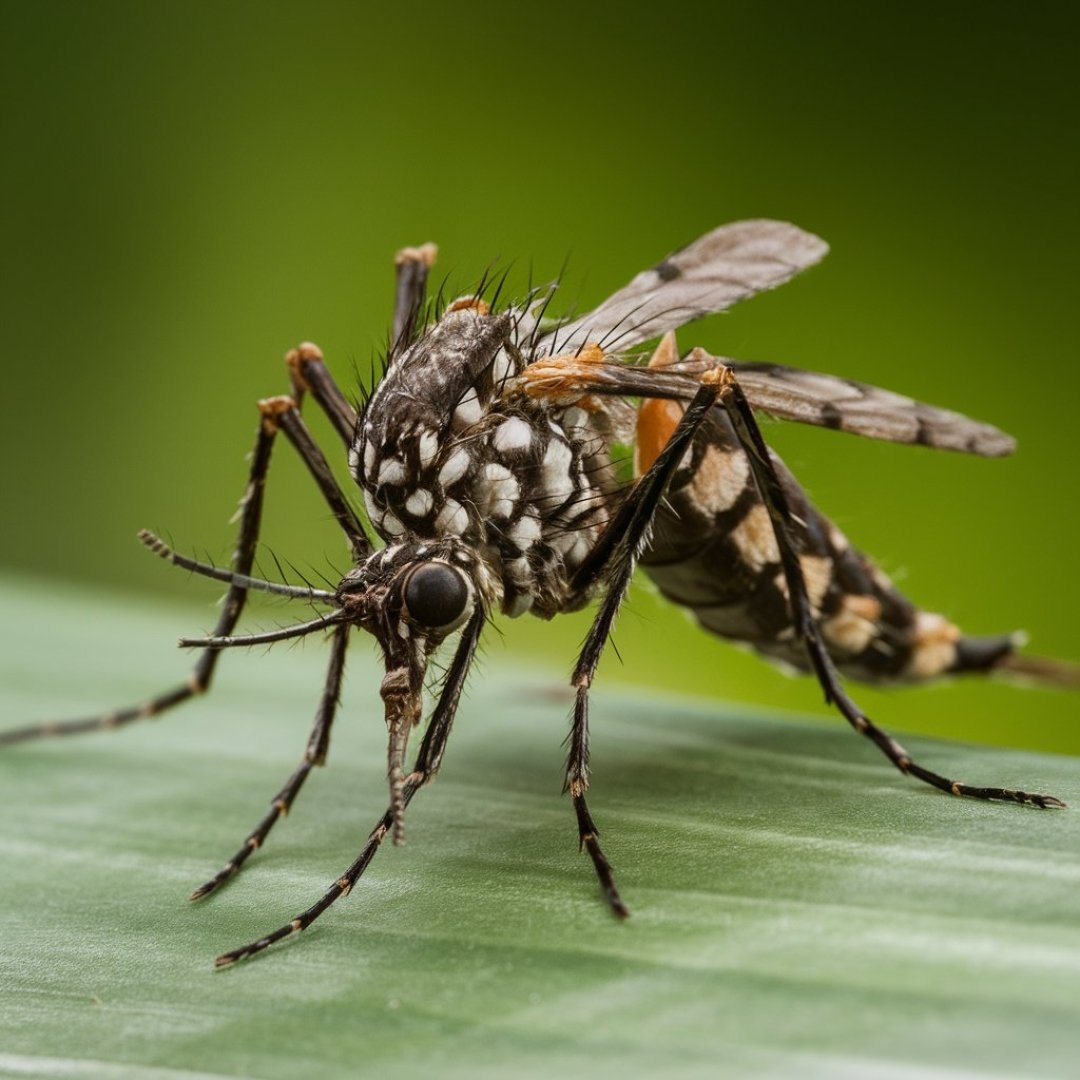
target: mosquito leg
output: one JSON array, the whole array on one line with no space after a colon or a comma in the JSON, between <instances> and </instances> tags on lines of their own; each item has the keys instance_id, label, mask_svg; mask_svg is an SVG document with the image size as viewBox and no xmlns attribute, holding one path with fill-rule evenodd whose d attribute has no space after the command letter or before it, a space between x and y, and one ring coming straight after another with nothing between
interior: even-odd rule
<instances>
[{"instance_id":1,"label":"mosquito leg","mask_svg":"<svg viewBox=\"0 0 1080 1080\"><path fill-rule=\"evenodd\" d=\"M194 696L204 693L209 689L220 652L212 648L203 651L188 679L178 686L136 705L115 710L95 717L30 726L0 733L0 746L42 736L69 735L124 726L138 720L156 716ZM261 519L265 484L273 446L278 428L271 411L261 407L262 419L252 457L248 483L240 503L240 528L231 567L237 574L246 577L251 575ZM247 586L233 582L228 590L214 632L214 636L228 635L236 625L247 597Z\"/></svg>"},{"instance_id":2,"label":"mosquito leg","mask_svg":"<svg viewBox=\"0 0 1080 1080\"><path fill-rule=\"evenodd\" d=\"M287 396L279 396L260 402L260 408L272 412L274 420L292 444L308 469L338 523L348 538L355 558L360 561L370 555L373 549L354 510L335 479L325 456L303 422L295 401Z\"/></svg>"},{"instance_id":3,"label":"mosquito leg","mask_svg":"<svg viewBox=\"0 0 1080 1080\"><path fill-rule=\"evenodd\" d=\"M588 695L598 663L633 574L636 558L646 537L650 523L671 476L716 400L718 391L715 385L702 384L666 445L617 512L572 581L572 589L583 592L603 576L607 583L606 593L587 636L571 680L576 693L564 788L571 795L579 827L579 844L592 859L605 898L615 915L626 917L629 913L619 894L611 866L599 845L597 829L586 804L589 754Z\"/></svg>"},{"instance_id":4,"label":"mosquito leg","mask_svg":"<svg viewBox=\"0 0 1080 1080\"><path fill-rule=\"evenodd\" d=\"M264 492L272 450L279 429L284 431L304 461L348 539L357 558L365 557L371 549L358 519L339 488L322 453L309 434L291 398L279 397L259 401L261 421L251 461L248 483L240 503L240 523L237 544L232 561L232 579L211 638L228 638L237 624L247 598L249 585L260 529ZM46 723L0 732L0 746L44 736L75 734L124 726L133 722L158 715L192 697L208 691L221 650L214 645L204 649L187 681L139 704L84 719ZM152 550L180 566L186 561L144 531L140 537ZM204 569L198 563L192 568L201 573Z\"/></svg>"},{"instance_id":5,"label":"mosquito leg","mask_svg":"<svg viewBox=\"0 0 1080 1080\"><path fill-rule=\"evenodd\" d=\"M324 765L329 743L330 731L339 702L346 647L351 626L344 623L335 633L326 681L303 758L295 770L271 802L270 809L247 837L240 848L216 875L196 889L190 896L190 900L198 900L208 895L237 873L252 853L261 846L278 820L286 815L313 767Z\"/></svg>"},{"instance_id":6,"label":"mosquito leg","mask_svg":"<svg viewBox=\"0 0 1080 1080\"><path fill-rule=\"evenodd\" d=\"M309 341L288 352L285 357L290 373L294 400L299 408L304 392L310 392L324 411L346 446L351 446L356 431L357 413L337 385L325 364L321 350Z\"/></svg>"},{"instance_id":7,"label":"mosquito leg","mask_svg":"<svg viewBox=\"0 0 1080 1080\"><path fill-rule=\"evenodd\" d=\"M417 756L412 772L404 780L403 803L406 808L414 795L436 775L441 764L467 674L475 654L485 617L483 609L478 606L463 633ZM365 871L392 827L394 816L392 808L387 809L375 826L358 856L316 903L273 932L247 945L218 956L215 960L215 968L227 967L239 960L253 956L279 941L304 930L335 902L348 894Z\"/></svg>"},{"instance_id":8,"label":"mosquito leg","mask_svg":"<svg viewBox=\"0 0 1080 1080\"><path fill-rule=\"evenodd\" d=\"M718 371L723 387L721 400L750 463L759 491L770 516L780 553L796 626L805 643L814 670L828 703L833 703L854 729L869 738L899 770L953 795L1034 805L1041 808L1065 806L1057 797L998 787L977 787L944 777L917 764L899 742L872 722L846 692L839 674L826 647L809 601L802 569L789 527L792 516L784 490L750 406L730 368Z\"/></svg>"},{"instance_id":9,"label":"mosquito leg","mask_svg":"<svg viewBox=\"0 0 1080 1080\"><path fill-rule=\"evenodd\" d=\"M396 290L391 345L391 357L399 353L414 341L418 319L424 303L428 274L438 254L435 244L428 243L418 247L411 247L400 250L395 257Z\"/></svg>"}]
</instances>

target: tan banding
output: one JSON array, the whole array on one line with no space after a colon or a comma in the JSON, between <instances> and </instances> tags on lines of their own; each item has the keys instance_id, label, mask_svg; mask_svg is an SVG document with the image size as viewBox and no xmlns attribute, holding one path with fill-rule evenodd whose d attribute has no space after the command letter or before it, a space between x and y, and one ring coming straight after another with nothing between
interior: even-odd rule
<instances>
[{"instance_id":1,"label":"tan banding","mask_svg":"<svg viewBox=\"0 0 1080 1080\"><path fill-rule=\"evenodd\" d=\"M961 636L959 628L937 613L919 612L916 618L914 640L911 658L907 666L906 675L911 678L920 679L934 678L948 671L956 661L956 642Z\"/></svg>"},{"instance_id":2,"label":"tan banding","mask_svg":"<svg viewBox=\"0 0 1080 1080\"><path fill-rule=\"evenodd\" d=\"M303 373L303 366L310 362L323 362L324 357L318 346L311 342L302 342L295 348L289 350L285 356L285 362L290 372L290 377L295 389L301 392L310 390L310 386Z\"/></svg>"},{"instance_id":3,"label":"tan banding","mask_svg":"<svg viewBox=\"0 0 1080 1080\"><path fill-rule=\"evenodd\" d=\"M715 515L730 510L737 502L745 489L750 478L750 466L747 457L740 449L725 451L714 445L707 445L688 488L696 506L702 513Z\"/></svg>"},{"instance_id":4,"label":"tan banding","mask_svg":"<svg viewBox=\"0 0 1080 1080\"><path fill-rule=\"evenodd\" d=\"M436 244L429 242L419 246L402 248L395 255L395 266L399 267L410 262L421 263L429 268L435 263L438 253L438 249Z\"/></svg>"},{"instance_id":5,"label":"tan banding","mask_svg":"<svg viewBox=\"0 0 1080 1080\"><path fill-rule=\"evenodd\" d=\"M822 630L831 644L852 654L858 654L864 651L878 634L877 620L881 617L881 604L875 597L861 595L845 595L841 601L840 610L821 624Z\"/></svg>"},{"instance_id":6,"label":"tan banding","mask_svg":"<svg viewBox=\"0 0 1080 1080\"><path fill-rule=\"evenodd\" d=\"M818 615L832 579L832 560L828 557L804 555L799 557L806 593L813 613ZM785 598L789 597L786 577L782 571L776 577L776 585Z\"/></svg>"},{"instance_id":7,"label":"tan banding","mask_svg":"<svg viewBox=\"0 0 1080 1080\"><path fill-rule=\"evenodd\" d=\"M490 311L490 307L487 302L478 297L472 296L457 298L446 309L446 314L462 311L471 311L480 316L488 315Z\"/></svg>"},{"instance_id":8,"label":"tan banding","mask_svg":"<svg viewBox=\"0 0 1080 1080\"><path fill-rule=\"evenodd\" d=\"M731 537L743 561L755 572L759 572L766 566L780 561L779 549L769 514L765 506L759 503L751 508L743 519L731 532Z\"/></svg>"},{"instance_id":9,"label":"tan banding","mask_svg":"<svg viewBox=\"0 0 1080 1080\"><path fill-rule=\"evenodd\" d=\"M275 432L278 428L278 418L286 412L295 408L295 400L286 394L259 400L257 406L262 416L263 429L269 434Z\"/></svg>"},{"instance_id":10,"label":"tan banding","mask_svg":"<svg viewBox=\"0 0 1080 1080\"><path fill-rule=\"evenodd\" d=\"M842 602L842 607L854 615L872 621L877 621L882 616L882 606L880 601L875 597L867 595L850 594L845 596Z\"/></svg>"}]
</instances>

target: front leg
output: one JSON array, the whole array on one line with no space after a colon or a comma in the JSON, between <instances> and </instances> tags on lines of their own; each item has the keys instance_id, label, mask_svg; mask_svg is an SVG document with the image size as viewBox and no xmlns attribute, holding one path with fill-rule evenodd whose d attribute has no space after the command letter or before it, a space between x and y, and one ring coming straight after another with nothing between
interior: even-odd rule
<instances>
[{"instance_id":1,"label":"front leg","mask_svg":"<svg viewBox=\"0 0 1080 1080\"><path fill-rule=\"evenodd\" d=\"M478 605L463 632L412 770L405 779L402 790L402 805L408 806L415 794L435 776L440 768L468 671L475 655L486 616L483 606ZM260 953L271 945L304 930L334 903L348 894L364 873L391 829L395 818L394 807L388 807L369 835L360 853L339 878L335 880L319 900L276 930L244 946L218 956L214 966L221 968Z\"/></svg>"}]
</instances>

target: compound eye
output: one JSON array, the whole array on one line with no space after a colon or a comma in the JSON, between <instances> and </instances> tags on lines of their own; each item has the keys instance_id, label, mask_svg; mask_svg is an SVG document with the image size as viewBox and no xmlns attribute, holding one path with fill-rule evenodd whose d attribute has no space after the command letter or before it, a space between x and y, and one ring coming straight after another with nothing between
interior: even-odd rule
<instances>
[{"instance_id":1,"label":"compound eye","mask_svg":"<svg viewBox=\"0 0 1080 1080\"><path fill-rule=\"evenodd\" d=\"M411 573L405 585L404 598L406 608L410 619L426 629L448 631L455 629L463 619L469 599L469 587L462 573L446 563L432 562L420 566Z\"/></svg>"}]
</instances>

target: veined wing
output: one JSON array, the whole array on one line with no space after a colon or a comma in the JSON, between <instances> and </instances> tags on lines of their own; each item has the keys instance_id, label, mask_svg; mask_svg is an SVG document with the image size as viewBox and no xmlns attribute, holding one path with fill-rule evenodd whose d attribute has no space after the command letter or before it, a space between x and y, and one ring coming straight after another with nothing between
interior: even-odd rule
<instances>
[{"instance_id":1,"label":"veined wing","mask_svg":"<svg viewBox=\"0 0 1080 1080\"><path fill-rule=\"evenodd\" d=\"M751 405L775 416L858 434L881 440L915 444L991 457L1006 456L1015 450L1015 439L995 427L953 411L922 403L900 394L856 381L769 363L728 361Z\"/></svg>"},{"instance_id":2,"label":"veined wing","mask_svg":"<svg viewBox=\"0 0 1080 1080\"><path fill-rule=\"evenodd\" d=\"M711 313L720 312L740 300L779 285L822 259L829 249L823 240L788 223L759 218L720 226L639 275L589 313L552 330L537 341L537 356L573 351L592 341L609 350L629 348Z\"/></svg>"},{"instance_id":3,"label":"veined wing","mask_svg":"<svg viewBox=\"0 0 1080 1080\"><path fill-rule=\"evenodd\" d=\"M857 434L881 440L920 445L993 457L1004 456L1015 450L1015 441L997 428L952 411L929 405L887 390L848 379L775 364L737 361L710 355L704 349L692 349L683 360L678 360L673 334L663 340L648 368L606 359L597 363L586 350L579 359L571 354L535 362L522 376L523 389L531 395L573 398L591 394L691 400L699 387L702 373L722 365L731 368L752 407L782 418Z\"/></svg>"}]
</instances>

